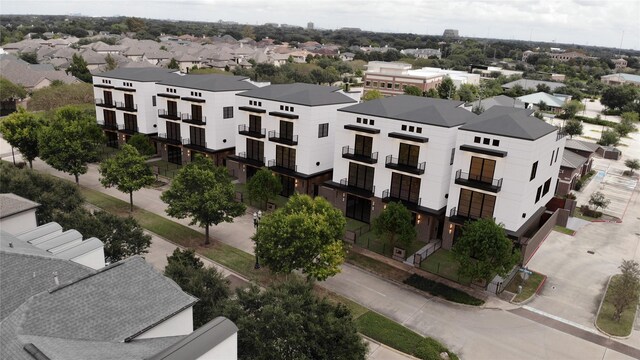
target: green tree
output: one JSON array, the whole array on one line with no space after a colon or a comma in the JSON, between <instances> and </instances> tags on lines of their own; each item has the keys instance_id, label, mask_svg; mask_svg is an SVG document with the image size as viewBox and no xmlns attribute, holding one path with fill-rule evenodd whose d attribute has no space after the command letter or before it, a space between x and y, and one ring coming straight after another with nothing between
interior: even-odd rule
<instances>
[{"instance_id":1,"label":"green tree","mask_svg":"<svg viewBox=\"0 0 640 360\"><path fill-rule=\"evenodd\" d=\"M366 91L364 95L362 97L362 101L367 101L379 99L385 98L384 97L380 91L373 89L375 90L370 90Z\"/></svg>"},{"instance_id":2,"label":"green tree","mask_svg":"<svg viewBox=\"0 0 640 360\"><path fill-rule=\"evenodd\" d=\"M372 221L372 228L377 237L384 237L393 250L398 242L406 247L408 247L417 235L416 229L412 224L411 212L400 202L390 202L377 218Z\"/></svg>"},{"instance_id":3,"label":"green tree","mask_svg":"<svg viewBox=\"0 0 640 360\"><path fill-rule=\"evenodd\" d=\"M622 314L629 306L637 301L640 289L640 266L635 260L623 260L622 264L619 267L621 274L611 280L608 290L609 299L613 305L614 309L612 316L614 321L619 322Z\"/></svg>"},{"instance_id":4,"label":"green tree","mask_svg":"<svg viewBox=\"0 0 640 360\"><path fill-rule=\"evenodd\" d=\"M570 135L570 138L577 135L582 135L583 131L583 126L582 122L578 120L573 119L567 121L564 127L564 131L569 135Z\"/></svg>"},{"instance_id":5,"label":"green tree","mask_svg":"<svg viewBox=\"0 0 640 360\"><path fill-rule=\"evenodd\" d=\"M600 102L608 108L613 109L622 109L622 108L638 99L638 88L631 84L623 84L625 85L615 86L609 87L603 91Z\"/></svg>"},{"instance_id":6,"label":"green tree","mask_svg":"<svg viewBox=\"0 0 640 360\"><path fill-rule=\"evenodd\" d=\"M597 143L600 145L605 146L615 146L619 144L620 138L619 134L614 130L605 130L601 133L601 137L600 139Z\"/></svg>"},{"instance_id":7,"label":"green tree","mask_svg":"<svg viewBox=\"0 0 640 360\"><path fill-rule=\"evenodd\" d=\"M366 346L359 335L349 309L342 304L334 305L325 299L320 299L313 294L313 284L299 281L292 281L274 286L262 291L254 285L247 290L236 290L237 301L230 301L224 309L223 315L233 321L238 327L238 358L260 360L283 359L320 360L340 359L349 360L364 360L366 356Z\"/></svg>"},{"instance_id":8,"label":"green tree","mask_svg":"<svg viewBox=\"0 0 640 360\"><path fill-rule=\"evenodd\" d=\"M146 162L146 158L138 152L136 148L126 143L116 155L104 161L100 164L99 171L102 176L100 179L101 184L107 188L112 187L116 187L118 191L128 193L130 197L130 212L133 212L133 192L150 185L154 183L155 179L150 168Z\"/></svg>"},{"instance_id":9,"label":"green tree","mask_svg":"<svg viewBox=\"0 0 640 360\"><path fill-rule=\"evenodd\" d=\"M139 133L132 135L127 142L127 144L132 146L142 155L146 157L150 156L155 154L156 152L153 146L146 135Z\"/></svg>"},{"instance_id":10,"label":"green tree","mask_svg":"<svg viewBox=\"0 0 640 360\"><path fill-rule=\"evenodd\" d=\"M440 98L439 95L438 91L434 88L430 88L432 89L428 89L428 90L424 95L429 98Z\"/></svg>"},{"instance_id":11,"label":"green tree","mask_svg":"<svg viewBox=\"0 0 640 360\"><path fill-rule=\"evenodd\" d=\"M176 59L172 57L168 65L167 66L168 69L174 69L176 70L180 68L178 63Z\"/></svg>"},{"instance_id":12,"label":"green tree","mask_svg":"<svg viewBox=\"0 0 640 360\"><path fill-rule=\"evenodd\" d=\"M328 201L321 197L312 198L307 195L293 195L285 206L268 215L264 216L253 238L256 243L256 251L258 258L274 272L287 274L298 268L310 278L324 280L338 273L346 255L343 243L344 229L346 222L341 212L333 207Z\"/></svg>"},{"instance_id":13,"label":"green tree","mask_svg":"<svg viewBox=\"0 0 640 360\"><path fill-rule=\"evenodd\" d=\"M423 93L421 89L416 86L411 85L404 87L404 94L414 96L423 96Z\"/></svg>"},{"instance_id":14,"label":"green tree","mask_svg":"<svg viewBox=\"0 0 640 360\"><path fill-rule=\"evenodd\" d=\"M588 201L589 205L594 206L594 210L597 212L598 208L606 209L610 203L610 199L606 199L605 195L601 192L599 191L595 191L597 192L592 193Z\"/></svg>"},{"instance_id":15,"label":"green tree","mask_svg":"<svg viewBox=\"0 0 640 360\"><path fill-rule=\"evenodd\" d=\"M457 93L461 101L467 102L471 102L477 100L479 96L478 90L479 91L478 87L472 84L462 84L458 90Z\"/></svg>"},{"instance_id":16,"label":"green tree","mask_svg":"<svg viewBox=\"0 0 640 360\"><path fill-rule=\"evenodd\" d=\"M576 114L580 111L584 109L584 105L580 102L576 100L572 100L562 105L564 106L563 107L564 113L567 118L574 118Z\"/></svg>"},{"instance_id":17,"label":"green tree","mask_svg":"<svg viewBox=\"0 0 640 360\"><path fill-rule=\"evenodd\" d=\"M618 134L621 138L626 136L630 133L634 132L637 130L633 120L632 121L628 115L626 118L622 118L620 123L616 124L617 125L613 128ZM627 114L629 113L624 113Z\"/></svg>"},{"instance_id":18,"label":"green tree","mask_svg":"<svg viewBox=\"0 0 640 360\"><path fill-rule=\"evenodd\" d=\"M259 201L261 209L266 209L267 202L271 199L274 199L282 190L282 185L280 181L271 171L266 168L262 168L256 172L247 183L246 188L248 194L248 198L252 201Z\"/></svg>"},{"instance_id":19,"label":"green tree","mask_svg":"<svg viewBox=\"0 0 640 360\"><path fill-rule=\"evenodd\" d=\"M88 168L87 163L98 160L98 150L104 141L104 135L92 115L76 107L68 106L57 110L52 118L41 130L38 137L39 154L42 159L55 169L74 175L76 184L79 184L79 175L86 173Z\"/></svg>"},{"instance_id":20,"label":"green tree","mask_svg":"<svg viewBox=\"0 0 640 360\"><path fill-rule=\"evenodd\" d=\"M0 132L5 140L13 147L17 149L22 155L23 159L29 163L30 168L32 168L32 161L39 155L38 148L38 134L44 123L42 119L34 114L26 111L24 108L20 107L17 112L11 114L5 118L0 123Z\"/></svg>"},{"instance_id":21,"label":"green tree","mask_svg":"<svg viewBox=\"0 0 640 360\"><path fill-rule=\"evenodd\" d=\"M241 33L243 38L250 38L255 40L256 35L255 34L252 26L247 25L245 26L244 26Z\"/></svg>"},{"instance_id":22,"label":"green tree","mask_svg":"<svg viewBox=\"0 0 640 360\"><path fill-rule=\"evenodd\" d=\"M178 284L182 290L200 299L194 306L193 320L194 322L194 328L198 328L216 317L221 315L223 310L224 305L230 294L229 285L229 281L213 267L205 267L202 261L196 257L194 250L190 249L182 250L176 248L171 256L167 257L168 263L163 273Z\"/></svg>"},{"instance_id":23,"label":"green tree","mask_svg":"<svg viewBox=\"0 0 640 360\"><path fill-rule=\"evenodd\" d=\"M134 32L141 32L146 30L147 26L144 20L139 18L134 17L130 17L126 19L125 23L129 30L129 31Z\"/></svg>"},{"instance_id":24,"label":"green tree","mask_svg":"<svg viewBox=\"0 0 640 360\"><path fill-rule=\"evenodd\" d=\"M456 88L454 82L449 77L445 77L441 83L437 86L437 90L439 98L446 99L452 99L455 97L456 93Z\"/></svg>"},{"instance_id":25,"label":"green tree","mask_svg":"<svg viewBox=\"0 0 640 360\"><path fill-rule=\"evenodd\" d=\"M110 55L112 54L107 54L106 58L105 56L106 66L106 71L108 71L115 70L118 66L118 62L115 58Z\"/></svg>"},{"instance_id":26,"label":"green tree","mask_svg":"<svg viewBox=\"0 0 640 360\"><path fill-rule=\"evenodd\" d=\"M88 68L87 62L85 60L82 56L77 54L73 54L71 63L65 72L74 76L80 80L87 83L92 83L92 76Z\"/></svg>"},{"instance_id":27,"label":"green tree","mask_svg":"<svg viewBox=\"0 0 640 360\"><path fill-rule=\"evenodd\" d=\"M625 161L625 166L630 169L630 174L633 174L635 170L639 170L640 168L640 160L638 159L628 159L626 160Z\"/></svg>"},{"instance_id":28,"label":"green tree","mask_svg":"<svg viewBox=\"0 0 640 360\"><path fill-rule=\"evenodd\" d=\"M549 86L543 83L539 83L541 84L536 85L536 89L538 93L539 92L551 93L551 90Z\"/></svg>"},{"instance_id":29,"label":"green tree","mask_svg":"<svg viewBox=\"0 0 640 360\"><path fill-rule=\"evenodd\" d=\"M623 112L621 115L622 120L624 120L628 121L632 123L638 122L640 118L640 114L639 114L636 112L629 111L627 112Z\"/></svg>"},{"instance_id":30,"label":"green tree","mask_svg":"<svg viewBox=\"0 0 640 360\"><path fill-rule=\"evenodd\" d=\"M19 54L19 58L23 60L28 63L33 64L38 64L37 56L36 52L24 52Z\"/></svg>"},{"instance_id":31,"label":"green tree","mask_svg":"<svg viewBox=\"0 0 640 360\"><path fill-rule=\"evenodd\" d=\"M15 84L3 77L0 77L0 101L5 101L25 98L27 94L23 87Z\"/></svg>"},{"instance_id":32,"label":"green tree","mask_svg":"<svg viewBox=\"0 0 640 360\"><path fill-rule=\"evenodd\" d=\"M496 224L494 220L490 218L486 218L468 222L463 226L462 234L457 240L453 247L453 254L460 263L458 274L467 277L489 281L491 276L496 273L502 276L506 275L520 259L520 252L513 249L513 242L507 238L504 228L501 224Z\"/></svg>"},{"instance_id":33,"label":"green tree","mask_svg":"<svg viewBox=\"0 0 640 360\"><path fill-rule=\"evenodd\" d=\"M51 86L39 89L32 92L29 104L29 109L33 111L43 110L44 111L54 110L60 107L71 105L79 105L83 104L90 105L91 110L95 113L94 104L93 88L91 84L85 83L63 84L59 84L55 86Z\"/></svg>"},{"instance_id":34,"label":"green tree","mask_svg":"<svg viewBox=\"0 0 640 360\"><path fill-rule=\"evenodd\" d=\"M226 168L215 166L211 160L198 155L195 160L180 169L171 183L170 188L161 195L161 200L168 204L167 214L173 217L181 219L191 217L191 225L197 224L205 229L205 245L210 244L209 235L209 227L224 222L233 222L234 218L243 214L246 210L245 205L234 201L235 188Z\"/></svg>"}]
</instances>

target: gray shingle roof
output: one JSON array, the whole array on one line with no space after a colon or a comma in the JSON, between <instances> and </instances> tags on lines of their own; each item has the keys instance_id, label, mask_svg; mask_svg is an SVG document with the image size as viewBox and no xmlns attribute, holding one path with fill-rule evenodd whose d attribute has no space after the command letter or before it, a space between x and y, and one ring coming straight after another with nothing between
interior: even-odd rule
<instances>
[{"instance_id":1,"label":"gray shingle roof","mask_svg":"<svg viewBox=\"0 0 640 360\"><path fill-rule=\"evenodd\" d=\"M320 85L299 83L293 84L285 84L271 85L237 94L239 96L270 100L306 106L316 106L353 103L357 101L340 92L340 88Z\"/></svg>"},{"instance_id":2,"label":"gray shingle roof","mask_svg":"<svg viewBox=\"0 0 640 360\"><path fill-rule=\"evenodd\" d=\"M453 127L461 125L477 117L475 114L459 107L464 102L412 96L406 95L390 97L365 102L355 105L339 109L339 111L348 112L358 114L382 117L386 118L414 122L443 127Z\"/></svg>"},{"instance_id":3,"label":"gray shingle roof","mask_svg":"<svg viewBox=\"0 0 640 360\"><path fill-rule=\"evenodd\" d=\"M505 107L496 106L484 112L475 120L461 127L460 130L470 131L490 134L527 140L535 140L548 134L558 130L556 127L536 118L531 116L533 110L527 110Z\"/></svg>"},{"instance_id":4,"label":"gray shingle roof","mask_svg":"<svg viewBox=\"0 0 640 360\"><path fill-rule=\"evenodd\" d=\"M565 86L563 83L546 81L535 80L529 79L520 79L504 84L503 83L502 88L506 89L510 89L519 84L523 89L536 89L538 85L543 84L548 86L552 91L559 87Z\"/></svg>"},{"instance_id":5,"label":"gray shingle roof","mask_svg":"<svg viewBox=\"0 0 640 360\"><path fill-rule=\"evenodd\" d=\"M37 208L40 204L13 194L5 193L0 195L0 219L26 211Z\"/></svg>"},{"instance_id":6,"label":"gray shingle roof","mask_svg":"<svg viewBox=\"0 0 640 360\"><path fill-rule=\"evenodd\" d=\"M166 69L162 69L155 67L146 67L142 68L120 68L110 71L94 75L95 76L118 79L145 82L151 82L160 81L170 76L177 70Z\"/></svg>"},{"instance_id":7,"label":"gray shingle roof","mask_svg":"<svg viewBox=\"0 0 640 360\"><path fill-rule=\"evenodd\" d=\"M256 86L247 81L247 77L216 74L198 75L175 75L166 78L159 83L159 84L186 88L217 92L224 91L238 91L255 89Z\"/></svg>"},{"instance_id":8,"label":"gray shingle roof","mask_svg":"<svg viewBox=\"0 0 640 360\"><path fill-rule=\"evenodd\" d=\"M582 166L587 160L588 159L575 153L570 151L564 151L562 160L561 165L563 167L571 168L572 169L576 169Z\"/></svg>"},{"instance_id":9,"label":"gray shingle roof","mask_svg":"<svg viewBox=\"0 0 640 360\"><path fill-rule=\"evenodd\" d=\"M601 146L595 143L573 139L567 139L565 144L565 148L590 152L596 152L598 148L602 147Z\"/></svg>"},{"instance_id":10,"label":"gray shingle roof","mask_svg":"<svg viewBox=\"0 0 640 360\"><path fill-rule=\"evenodd\" d=\"M486 110L491 108L495 106L502 106L518 108L525 108L524 103L518 99L509 97L505 95L500 95L492 97L469 103L474 107L480 105Z\"/></svg>"}]
</instances>

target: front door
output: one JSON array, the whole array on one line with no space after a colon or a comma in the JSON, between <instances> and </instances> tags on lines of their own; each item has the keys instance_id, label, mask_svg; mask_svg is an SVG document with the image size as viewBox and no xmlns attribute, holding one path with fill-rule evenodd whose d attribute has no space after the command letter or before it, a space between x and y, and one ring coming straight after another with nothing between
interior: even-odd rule
<instances>
[{"instance_id":1,"label":"front door","mask_svg":"<svg viewBox=\"0 0 640 360\"><path fill-rule=\"evenodd\" d=\"M346 216L353 219L368 223L370 222L371 208L371 202L370 200L347 194Z\"/></svg>"},{"instance_id":2,"label":"front door","mask_svg":"<svg viewBox=\"0 0 640 360\"><path fill-rule=\"evenodd\" d=\"M175 146L167 145L167 150L168 162L174 164L181 165L182 161L182 155L181 148Z\"/></svg>"},{"instance_id":3,"label":"front door","mask_svg":"<svg viewBox=\"0 0 640 360\"><path fill-rule=\"evenodd\" d=\"M280 194L281 195L285 197L289 197L295 193L295 179L291 177L282 175L279 176L281 182L282 188L282 190Z\"/></svg>"}]
</instances>

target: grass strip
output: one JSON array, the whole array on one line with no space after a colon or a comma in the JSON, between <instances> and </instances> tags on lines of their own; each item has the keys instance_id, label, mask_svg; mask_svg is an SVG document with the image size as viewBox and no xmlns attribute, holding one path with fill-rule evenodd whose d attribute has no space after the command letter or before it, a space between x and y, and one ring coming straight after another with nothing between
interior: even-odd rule
<instances>
[{"instance_id":1,"label":"grass strip","mask_svg":"<svg viewBox=\"0 0 640 360\"><path fill-rule=\"evenodd\" d=\"M349 251L345 261L367 270L383 277L402 282L408 277L408 273L395 267L361 254L357 253L353 251Z\"/></svg>"},{"instance_id":2,"label":"grass strip","mask_svg":"<svg viewBox=\"0 0 640 360\"><path fill-rule=\"evenodd\" d=\"M533 272L529 277L526 283L518 273L504 290L517 294L513 301L517 303L517 302L521 302L526 300L533 296L540 285L544 280L544 275ZM520 294L518 294L518 286L522 286L522 290Z\"/></svg>"},{"instance_id":3,"label":"grass strip","mask_svg":"<svg viewBox=\"0 0 640 360\"><path fill-rule=\"evenodd\" d=\"M613 276L605 294L605 297L597 317L596 324L601 330L610 335L622 337L626 337L631 333L638 303L638 296L636 300L621 314L620 321L616 321L613 319L614 307L611 301L612 294L609 290L613 282L618 281L621 275Z\"/></svg>"},{"instance_id":4,"label":"grass strip","mask_svg":"<svg viewBox=\"0 0 640 360\"><path fill-rule=\"evenodd\" d=\"M554 230L561 233L573 236L575 232L572 230L562 226L556 225L553 230Z\"/></svg>"},{"instance_id":5,"label":"grass strip","mask_svg":"<svg viewBox=\"0 0 640 360\"><path fill-rule=\"evenodd\" d=\"M483 305L484 301L459 290L446 285L423 277L416 274L413 274L403 282L404 283L431 294L432 295L440 297L450 301L462 304L477 306Z\"/></svg>"},{"instance_id":6,"label":"grass strip","mask_svg":"<svg viewBox=\"0 0 640 360\"><path fill-rule=\"evenodd\" d=\"M356 319L356 324L360 333L393 348L421 359L430 360L441 360L440 353L447 352L450 359L459 359L456 355L434 339L422 336L391 320L384 316L372 311L368 311Z\"/></svg>"}]
</instances>

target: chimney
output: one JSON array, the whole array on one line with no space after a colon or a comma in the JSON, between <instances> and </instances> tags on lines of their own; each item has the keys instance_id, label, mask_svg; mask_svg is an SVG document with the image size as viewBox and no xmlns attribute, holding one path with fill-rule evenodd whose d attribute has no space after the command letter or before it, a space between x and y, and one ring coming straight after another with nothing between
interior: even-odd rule
<instances>
[{"instance_id":1,"label":"chimney","mask_svg":"<svg viewBox=\"0 0 640 360\"><path fill-rule=\"evenodd\" d=\"M57 272L53 272L53 277L55 285L57 286L59 285L59 281L58 274Z\"/></svg>"},{"instance_id":2,"label":"chimney","mask_svg":"<svg viewBox=\"0 0 640 360\"><path fill-rule=\"evenodd\" d=\"M11 242L9 242L9 247L12 248L13 248L13 243Z\"/></svg>"}]
</instances>

